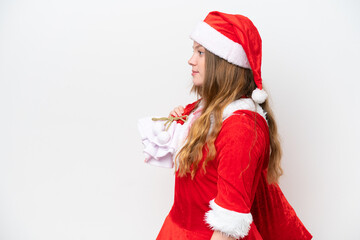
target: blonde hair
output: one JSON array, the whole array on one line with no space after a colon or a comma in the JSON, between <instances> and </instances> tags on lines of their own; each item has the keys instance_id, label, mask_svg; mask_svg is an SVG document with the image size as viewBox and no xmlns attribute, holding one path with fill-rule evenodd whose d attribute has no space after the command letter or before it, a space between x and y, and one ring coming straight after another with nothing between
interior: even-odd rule
<instances>
[{"instance_id":1,"label":"blonde hair","mask_svg":"<svg viewBox=\"0 0 360 240\"><path fill-rule=\"evenodd\" d=\"M243 96L250 97L252 92L256 87L251 70L243 68L228 62L205 49L205 71L204 82L202 86L193 86L192 90L200 96L204 102L202 114L194 122L190 128L186 143L176 156L175 169L178 169L178 174L181 178L190 172L192 180L199 167L199 163L203 157L203 150L207 150L207 154L202 166L205 173L207 163L215 158L216 154L215 144L214 143L219 133L222 126L222 112L227 105ZM283 171L280 164L281 156L281 148L277 128L273 114L267 100L261 106L267 113L267 117L270 136L270 156L267 174L268 182L271 183L277 182ZM211 132L209 133L211 123L210 118L212 114L214 121Z\"/></svg>"}]
</instances>

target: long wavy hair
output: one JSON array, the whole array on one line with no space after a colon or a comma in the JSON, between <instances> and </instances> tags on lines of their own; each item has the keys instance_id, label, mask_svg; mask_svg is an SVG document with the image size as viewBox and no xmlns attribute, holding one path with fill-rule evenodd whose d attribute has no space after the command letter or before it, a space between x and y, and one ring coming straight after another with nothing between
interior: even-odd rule
<instances>
[{"instance_id":1,"label":"long wavy hair","mask_svg":"<svg viewBox=\"0 0 360 240\"><path fill-rule=\"evenodd\" d=\"M205 71L204 82L202 86L193 86L191 90L201 97L204 103L202 114L195 120L190 129L185 144L178 153L175 159L175 169L178 169L178 176L183 177L189 173L193 179L199 167L199 163L203 157L203 150L207 151L206 157L202 165L204 172L206 172L206 167L207 163L215 158L216 154L216 149L214 143L219 133L222 126L222 113L225 107L232 102L244 96L251 97L252 92L256 87L251 70L230 63L205 49ZM267 99L265 102L260 105L267 113L267 117L270 136L270 156L267 174L267 179L269 183L277 183L279 178L283 173L280 162L282 153L276 123ZM211 122L209 117L213 115L214 122L210 133L209 133Z\"/></svg>"}]
</instances>

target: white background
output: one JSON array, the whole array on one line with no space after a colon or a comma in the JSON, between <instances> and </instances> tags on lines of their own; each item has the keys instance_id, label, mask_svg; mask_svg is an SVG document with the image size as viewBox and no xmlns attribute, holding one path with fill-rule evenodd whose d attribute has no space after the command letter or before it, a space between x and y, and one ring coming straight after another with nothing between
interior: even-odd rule
<instances>
[{"instance_id":1,"label":"white background","mask_svg":"<svg viewBox=\"0 0 360 240\"><path fill-rule=\"evenodd\" d=\"M129 239L155 239L172 204L173 196L173 170L144 165L140 138L137 128L137 119L151 115L167 115L173 107L192 102L196 98L189 94L191 83L190 68L186 63L192 52L189 35L197 22L203 20L209 11L216 10L248 16L258 28L263 40L263 60L262 75L265 86L272 97L272 105L278 122L284 153L282 162L285 173L280 182L282 190L304 224L316 239L360 239L360 152L359 103L360 5L358 1L278 1L194 1L130 1L40 0L25 1L17 0L1 0L0 5L0 240Z\"/></svg>"}]
</instances>

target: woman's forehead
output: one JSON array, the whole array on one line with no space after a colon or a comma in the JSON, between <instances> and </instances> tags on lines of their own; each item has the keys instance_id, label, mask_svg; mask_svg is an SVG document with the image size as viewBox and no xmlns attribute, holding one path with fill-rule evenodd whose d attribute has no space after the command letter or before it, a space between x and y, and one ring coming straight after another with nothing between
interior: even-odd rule
<instances>
[{"instance_id":1,"label":"woman's forehead","mask_svg":"<svg viewBox=\"0 0 360 240\"><path fill-rule=\"evenodd\" d=\"M194 50L196 48L204 47L203 46L195 41L194 41L193 46Z\"/></svg>"}]
</instances>

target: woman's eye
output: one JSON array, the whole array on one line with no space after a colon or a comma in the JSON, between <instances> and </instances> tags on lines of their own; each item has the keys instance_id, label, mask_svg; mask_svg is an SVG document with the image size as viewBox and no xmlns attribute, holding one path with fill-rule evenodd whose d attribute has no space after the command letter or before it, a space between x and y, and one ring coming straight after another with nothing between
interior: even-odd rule
<instances>
[{"instance_id":1,"label":"woman's eye","mask_svg":"<svg viewBox=\"0 0 360 240\"><path fill-rule=\"evenodd\" d=\"M197 52L201 55L202 55L206 52L200 51Z\"/></svg>"}]
</instances>

